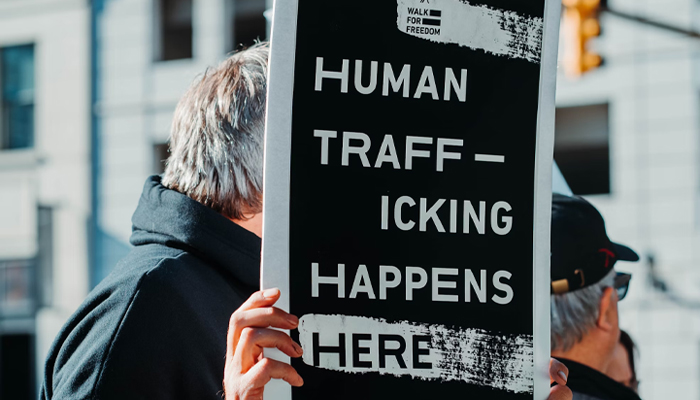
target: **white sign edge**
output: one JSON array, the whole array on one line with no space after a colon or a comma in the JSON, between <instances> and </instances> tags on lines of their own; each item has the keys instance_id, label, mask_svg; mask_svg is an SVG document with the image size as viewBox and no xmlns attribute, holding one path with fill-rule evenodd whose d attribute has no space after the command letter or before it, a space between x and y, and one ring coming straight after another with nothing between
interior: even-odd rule
<instances>
[{"instance_id":1,"label":"white sign edge","mask_svg":"<svg viewBox=\"0 0 700 400\"><path fill-rule=\"evenodd\" d=\"M263 235L260 277L261 289L272 288L279 288L282 295L275 306L289 312L289 223L292 110L296 43L298 0L274 0L270 45L264 148L263 215ZM291 400L292 396L290 385L284 381L272 379L265 387L264 399ZM276 349L265 349L265 357L289 363L290 358ZM274 273L264 273L268 269Z\"/></svg>"},{"instance_id":2,"label":"white sign edge","mask_svg":"<svg viewBox=\"0 0 700 400\"><path fill-rule=\"evenodd\" d=\"M555 106L560 17L561 13L561 2L557 0L545 0L545 4L538 112L537 119L537 140L535 174L535 189L533 223L534 232L533 251L533 310L534 398L538 400L544 400L548 398L550 390L548 367L551 354L550 338L551 334L550 295L551 226L552 174L555 122Z\"/></svg>"}]
</instances>

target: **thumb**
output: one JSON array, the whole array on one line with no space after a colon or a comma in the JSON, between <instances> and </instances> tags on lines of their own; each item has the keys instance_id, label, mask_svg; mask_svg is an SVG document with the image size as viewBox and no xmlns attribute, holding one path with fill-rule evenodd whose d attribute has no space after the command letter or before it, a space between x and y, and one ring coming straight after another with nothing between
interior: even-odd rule
<instances>
[{"instance_id":1,"label":"thumb","mask_svg":"<svg viewBox=\"0 0 700 400\"><path fill-rule=\"evenodd\" d=\"M550 395L547 400L572 400L573 396L572 392L568 387L560 385L556 385L550 389Z\"/></svg>"},{"instance_id":2,"label":"thumb","mask_svg":"<svg viewBox=\"0 0 700 400\"><path fill-rule=\"evenodd\" d=\"M569 370L564 364L551 357L549 366L550 384L556 382L560 385L566 385L568 378Z\"/></svg>"}]
</instances>

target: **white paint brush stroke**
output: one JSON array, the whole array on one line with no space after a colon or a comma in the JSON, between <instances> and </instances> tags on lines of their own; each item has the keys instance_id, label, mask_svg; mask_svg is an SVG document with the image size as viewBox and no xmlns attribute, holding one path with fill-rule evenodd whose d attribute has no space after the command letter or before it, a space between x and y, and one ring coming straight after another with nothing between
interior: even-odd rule
<instances>
[{"instance_id":1,"label":"white paint brush stroke","mask_svg":"<svg viewBox=\"0 0 700 400\"><path fill-rule=\"evenodd\" d=\"M524 59L534 63L540 63L543 28L543 18L523 16L513 11L496 9L481 5L472 5L463 0L430 0L429 4L420 0L398 0L398 29L406 34L440 43L452 43L498 55ZM439 34L426 34L407 31L407 27L414 26L431 27L408 23L409 8L436 10L441 10L441 17L427 17L440 20Z\"/></svg>"},{"instance_id":2,"label":"white paint brush stroke","mask_svg":"<svg viewBox=\"0 0 700 400\"><path fill-rule=\"evenodd\" d=\"M341 368L338 354L320 352L318 368L353 373L375 372L399 376L406 375L425 380L458 381L519 393L532 393L534 377L532 335L502 335L479 329L452 329L441 325L419 324L405 321L390 323L383 319L341 315L305 314L300 320L298 329L300 343L304 351L303 362L314 367L312 333L318 332L320 346L337 346L340 332L345 334L346 365ZM378 334L400 335L407 339L404 357L407 369L401 368L394 356L387 356L385 368L379 368ZM420 362L432 362L432 369L412 369L413 347L410 338L415 335L430 335L429 355L420 355ZM353 363L351 333L371 334L371 340L361 341L361 347L371 349L370 353L360 355L360 361L372 361L372 368L354 368ZM391 342L391 348L396 348L396 342Z\"/></svg>"}]
</instances>

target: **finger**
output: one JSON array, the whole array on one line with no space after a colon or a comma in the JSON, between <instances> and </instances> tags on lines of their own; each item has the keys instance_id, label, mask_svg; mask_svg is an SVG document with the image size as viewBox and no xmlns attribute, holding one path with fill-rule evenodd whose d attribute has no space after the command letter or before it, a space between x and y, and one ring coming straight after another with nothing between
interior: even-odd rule
<instances>
[{"instance_id":1,"label":"finger","mask_svg":"<svg viewBox=\"0 0 700 400\"><path fill-rule=\"evenodd\" d=\"M552 387L550 391L550 396L549 394L548 400L573 400L573 393L568 387L560 385L555 385L557 386Z\"/></svg>"},{"instance_id":2,"label":"finger","mask_svg":"<svg viewBox=\"0 0 700 400\"><path fill-rule=\"evenodd\" d=\"M238 333L234 328L235 324L238 319L238 314L254 308L265 307L270 307L279 299L280 293L279 289L273 288L253 293L230 317L227 335L227 357L231 357L237 345L237 341L240 331Z\"/></svg>"},{"instance_id":3,"label":"finger","mask_svg":"<svg viewBox=\"0 0 700 400\"><path fill-rule=\"evenodd\" d=\"M291 385L298 387L303 385L303 380L294 368L289 364L267 358L263 358L260 362L256 363L245 375L245 379L248 383L246 386L253 388L261 388L272 379L282 379Z\"/></svg>"},{"instance_id":4,"label":"finger","mask_svg":"<svg viewBox=\"0 0 700 400\"><path fill-rule=\"evenodd\" d=\"M566 385L568 378L569 370L564 364L553 358L550 359L549 369L550 379L550 383L556 382L560 385Z\"/></svg>"},{"instance_id":5,"label":"finger","mask_svg":"<svg viewBox=\"0 0 700 400\"><path fill-rule=\"evenodd\" d=\"M277 348L285 354L291 357L300 357L303 353L301 346L295 342L285 333L277 330L257 328L245 328L241 334L241 338L236 349L233 359L234 363L239 366L241 372L244 373L253 367L264 348Z\"/></svg>"},{"instance_id":6,"label":"finger","mask_svg":"<svg viewBox=\"0 0 700 400\"><path fill-rule=\"evenodd\" d=\"M260 328L266 328L270 327L282 329L293 329L297 327L299 322L297 317L275 307L266 307L264 308L256 308L244 311L234 313L231 318L229 329L229 347L232 351L236 349L239 341L242 330L247 327Z\"/></svg>"},{"instance_id":7,"label":"finger","mask_svg":"<svg viewBox=\"0 0 700 400\"><path fill-rule=\"evenodd\" d=\"M255 308L272 306L280 297L280 290L276 288L270 288L253 293L238 309L237 311L243 311Z\"/></svg>"},{"instance_id":8,"label":"finger","mask_svg":"<svg viewBox=\"0 0 700 400\"><path fill-rule=\"evenodd\" d=\"M296 328L299 322L298 318L295 316L275 307L264 307L243 311L237 315L237 319L233 322L242 328L247 327L253 327L262 328L273 327L283 329L291 329Z\"/></svg>"}]
</instances>

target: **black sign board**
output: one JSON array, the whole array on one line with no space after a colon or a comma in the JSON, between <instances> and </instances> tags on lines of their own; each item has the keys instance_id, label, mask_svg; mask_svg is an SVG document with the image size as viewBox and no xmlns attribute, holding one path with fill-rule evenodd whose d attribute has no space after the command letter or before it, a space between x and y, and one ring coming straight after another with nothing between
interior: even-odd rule
<instances>
[{"instance_id":1,"label":"black sign board","mask_svg":"<svg viewBox=\"0 0 700 400\"><path fill-rule=\"evenodd\" d=\"M264 392L267 399L355 399L426 398L448 394L480 399L545 399L548 388L546 372L549 350L549 225L555 77L559 11L557 1L486 0L478 4L460 0L278 0L274 8L266 138L262 286L282 289L281 307L300 317L300 327L289 334L305 349L303 358L290 361L306 382L300 389L275 382ZM268 356L284 359L278 352L267 352Z\"/></svg>"}]
</instances>

